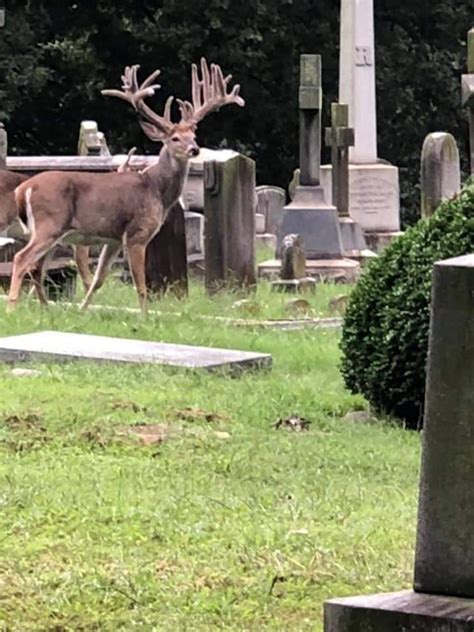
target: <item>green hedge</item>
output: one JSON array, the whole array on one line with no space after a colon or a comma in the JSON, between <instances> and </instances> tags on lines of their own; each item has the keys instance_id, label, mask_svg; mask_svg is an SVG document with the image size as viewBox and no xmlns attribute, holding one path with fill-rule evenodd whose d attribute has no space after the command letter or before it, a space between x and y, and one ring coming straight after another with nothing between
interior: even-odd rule
<instances>
[{"instance_id":1,"label":"green hedge","mask_svg":"<svg viewBox=\"0 0 474 632\"><path fill-rule=\"evenodd\" d=\"M457 198L443 204L429 221L421 221L393 243L369 266L352 293L344 322L341 345L343 353L342 370L346 385L351 391L363 394L376 410L398 417L411 429L422 426L425 380L425 369L428 343L430 302L433 264L437 261L474 252L474 181L471 181Z\"/></svg>"}]
</instances>

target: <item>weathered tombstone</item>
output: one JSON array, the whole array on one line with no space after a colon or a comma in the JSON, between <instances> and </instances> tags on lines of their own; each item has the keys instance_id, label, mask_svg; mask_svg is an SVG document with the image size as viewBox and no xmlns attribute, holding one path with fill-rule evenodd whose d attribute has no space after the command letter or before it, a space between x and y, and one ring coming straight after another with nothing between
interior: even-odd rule
<instances>
[{"instance_id":1,"label":"weathered tombstone","mask_svg":"<svg viewBox=\"0 0 474 632\"><path fill-rule=\"evenodd\" d=\"M187 296L188 289L187 246L186 242L184 209L179 200L170 211L164 224L158 233L147 246L145 268L147 289L156 295L161 296L169 290L179 297Z\"/></svg>"},{"instance_id":2,"label":"weathered tombstone","mask_svg":"<svg viewBox=\"0 0 474 632\"><path fill-rule=\"evenodd\" d=\"M261 213L265 218L265 224L264 229L261 234L257 233L257 245L262 245L271 248L274 252L276 248L276 238L281 222L286 201L286 197L285 190L276 186L271 186L263 185L256 188L256 197L257 201L256 206L257 213Z\"/></svg>"},{"instance_id":3,"label":"weathered tombstone","mask_svg":"<svg viewBox=\"0 0 474 632\"><path fill-rule=\"evenodd\" d=\"M81 121L78 144L78 155L83 156L110 156L110 152L103 132L99 132L97 122L88 120L87 121Z\"/></svg>"},{"instance_id":4,"label":"weathered tombstone","mask_svg":"<svg viewBox=\"0 0 474 632\"><path fill-rule=\"evenodd\" d=\"M324 606L325 632L400 632L472 632L474 624L474 484L474 417L472 413L474 405L474 330L472 316L474 309L474 254L436 263L434 271L423 438L423 446L414 581L414 591L330 600Z\"/></svg>"},{"instance_id":5,"label":"weathered tombstone","mask_svg":"<svg viewBox=\"0 0 474 632\"><path fill-rule=\"evenodd\" d=\"M349 147L354 146L354 129L349 126L349 110L347 104L332 103L331 108L331 127L326 129L326 144L331 147L332 181L332 202L337 208L345 257L346 256L353 256L361 259L363 251L367 248L360 224L351 218L349 212Z\"/></svg>"},{"instance_id":6,"label":"weathered tombstone","mask_svg":"<svg viewBox=\"0 0 474 632\"><path fill-rule=\"evenodd\" d=\"M204 206L205 228L205 283L207 292L211 294L228 285L247 287L256 285L255 256L255 217L254 202L255 180L255 162L249 158L232 151L227 151L215 159L204 164Z\"/></svg>"},{"instance_id":7,"label":"weathered tombstone","mask_svg":"<svg viewBox=\"0 0 474 632\"><path fill-rule=\"evenodd\" d=\"M421 217L430 218L443 200L449 199L458 194L461 188L460 161L458 148L454 138L451 134L438 132L429 134L425 139L422 150L421 161Z\"/></svg>"},{"instance_id":8,"label":"weathered tombstone","mask_svg":"<svg viewBox=\"0 0 474 632\"><path fill-rule=\"evenodd\" d=\"M469 112L470 148L470 163L471 175L474 175L474 27L468 32L468 74L462 75L462 104L468 108Z\"/></svg>"},{"instance_id":9,"label":"weathered tombstone","mask_svg":"<svg viewBox=\"0 0 474 632\"><path fill-rule=\"evenodd\" d=\"M277 255L279 255L283 238L288 234L299 234L304 237L307 260L307 271L309 275L321 277L342 272L353 278L357 276L359 266L357 262L343 258L343 247L337 211L334 206L327 204L323 189L320 184L321 115L322 99L321 76L321 55L301 55L299 99L300 140L300 177L293 199L289 205L285 207L277 238ZM259 267L259 274L274 277L279 271L279 260L263 262Z\"/></svg>"},{"instance_id":10,"label":"weathered tombstone","mask_svg":"<svg viewBox=\"0 0 474 632\"><path fill-rule=\"evenodd\" d=\"M350 216L359 223L364 231L375 234L372 241L380 234L382 239L386 239L388 234L397 234L400 230L400 205L398 168L378 159L377 144L376 94L375 73L373 0L341 0L339 102L349 105L349 122L355 133L354 146L349 150L350 162ZM329 193L331 185L330 166L323 166L321 174L321 180L325 191Z\"/></svg>"},{"instance_id":11,"label":"weathered tombstone","mask_svg":"<svg viewBox=\"0 0 474 632\"><path fill-rule=\"evenodd\" d=\"M272 283L272 289L280 291L290 292L314 290L316 282L314 278L306 277L306 257L303 240L299 234L291 234L284 237L281 247L281 262L280 279Z\"/></svg>"}]
</instances>

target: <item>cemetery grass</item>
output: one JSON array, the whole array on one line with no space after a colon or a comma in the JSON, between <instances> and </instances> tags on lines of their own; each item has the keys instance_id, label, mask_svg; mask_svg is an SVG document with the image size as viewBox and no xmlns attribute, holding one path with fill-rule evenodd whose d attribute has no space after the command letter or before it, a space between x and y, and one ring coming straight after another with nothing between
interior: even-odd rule
<instances>
[{"instance_id":1,"label":"cemetery grass","mask_svg":"<svg viewBox=\"0 0 474 632\"><path fill-rule=\"evenodd\" d=\"M359 424L342 419L347 412L367 407L363 399L345 392L339 372L338 331L281 331L237 328L200 320L190 309L178 317L172 312L145 320L133 313L85 313L57 304L45 310L28 300L12 315L0 303L0 326L3 335L49 329L245 349L273 353L274 369L233 378L224 374L190 373L157 367L95 365L91 363L27 364L42 373L36 377L11 377L9 367L0 366L0 628L11 630L212 630L322 630L322 602L329 597L409 588L411 580L420 438L383 419ZM278 419L297 414L312 422L307 432L291 432L273 427ZM127 433L128 426L150 424L163 442L146 445Z\"/></svg>"}]
</instances>

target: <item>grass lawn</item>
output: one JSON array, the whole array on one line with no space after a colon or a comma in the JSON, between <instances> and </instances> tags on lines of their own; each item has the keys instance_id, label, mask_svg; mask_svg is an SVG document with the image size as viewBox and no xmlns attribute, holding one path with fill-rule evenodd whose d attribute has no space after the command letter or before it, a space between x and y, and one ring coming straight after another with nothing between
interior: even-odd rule
<instances>
[{"instance_id":1,"label":"grass lawn","mask_svg":"<svg viewBox=\"0 0 474 632\"><path fill-rule=\"evenodd\" d=\"M338 369L338 331L285 331L237 328L198 318L200 314L232 315L235 297L221 296L208 302L194 286L189 301L181 304L170 298L160 302L161 316L150 316L145 322L138 314L87 312L55 304L46 310L25 301L14 314L6 314L0 302L0 327L3 335L50 329L235 348L273 353L273 370L231 378L221 374L189 373L156 367L88 364L38 365L40 377L14 378L9 367L0 366L0 630L24 630L322 630L322 603L327 597L403 589L411 583L419 462L419 437L386 423L358 424L341 420L348 411L366 407L363 399L345 392ZM143 445L124 431L134 424L158 424L166 439L161 444ZM257 295L261 317L280 317L286 297L274 296L264 284ZM136 306L132 289L111 283L96 300ZM274 429L277 419L296 413L312 421L309 431L300 433ZM345 290L328 286L313 297L315 313L327 314L328 296Z\"/></svg>"}]
</instances>

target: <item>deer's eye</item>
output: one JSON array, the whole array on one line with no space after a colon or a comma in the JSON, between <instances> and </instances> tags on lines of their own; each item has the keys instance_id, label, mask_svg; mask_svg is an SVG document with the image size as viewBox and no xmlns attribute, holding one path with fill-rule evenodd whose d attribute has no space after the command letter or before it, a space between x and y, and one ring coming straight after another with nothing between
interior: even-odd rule
<instances>
[{"instance_id":1,"label":"deer's eye","mask_svg":"<svg viewBox=\"0 0 474 632\"><path fill-rule=\"evenodd\" d=\"M179 142L180 138L178 137L172 137L172 141L175 142Z\"/></svg>"}]
</instances>

